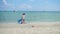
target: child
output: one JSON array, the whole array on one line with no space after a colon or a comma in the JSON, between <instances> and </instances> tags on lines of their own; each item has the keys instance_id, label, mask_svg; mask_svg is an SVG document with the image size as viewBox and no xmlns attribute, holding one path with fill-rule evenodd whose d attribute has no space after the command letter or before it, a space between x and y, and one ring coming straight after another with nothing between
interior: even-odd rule
<instances>
[{"instance_id":1,"label":"child","mask_svg":"<svg viewBox=\"0 0 60 34\"><path fill-rule=\"evenodd\" d=\"M22 19L21 24L25 24L25 18L26 14L24 13L23 12L21 19Z\"/></svg>"}]
</instances>

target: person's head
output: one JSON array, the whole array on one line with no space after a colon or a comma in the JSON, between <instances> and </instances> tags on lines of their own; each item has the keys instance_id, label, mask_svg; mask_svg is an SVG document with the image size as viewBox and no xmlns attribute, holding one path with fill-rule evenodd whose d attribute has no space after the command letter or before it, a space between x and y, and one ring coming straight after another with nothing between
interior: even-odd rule
<instances>
[{"instance_id":1,"label":"person's head","mask_svg":"<svg viewBox=\"0 0 60 34\"><path fill-rule=\"evenodd\" d=\"M22 15L26 15L24 12Z\"/></svg>"}]
</instances>

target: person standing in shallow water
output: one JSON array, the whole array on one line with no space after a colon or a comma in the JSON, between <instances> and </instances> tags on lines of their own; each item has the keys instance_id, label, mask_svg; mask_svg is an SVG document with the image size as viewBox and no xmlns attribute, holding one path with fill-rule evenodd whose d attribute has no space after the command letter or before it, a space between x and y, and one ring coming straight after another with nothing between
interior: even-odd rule
<instances>
[{"instance_id":1,"label":"person standing in shallow water","mask_svg":"<svg viewBox=\"0 0 60 34\"><path fill-rule=\"evenodd\" d=\"M22 20L21 24L25 24L25 18L26 14L24 12L21 17Z\"/></svg>"}]
</instances>

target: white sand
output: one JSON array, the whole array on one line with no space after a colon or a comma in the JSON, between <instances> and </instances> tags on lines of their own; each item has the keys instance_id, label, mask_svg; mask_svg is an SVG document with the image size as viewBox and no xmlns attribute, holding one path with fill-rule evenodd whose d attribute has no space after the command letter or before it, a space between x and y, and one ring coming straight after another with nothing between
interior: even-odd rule
<instances>
[{"instance_id":1,"label":"white sand","mask_svg":"<svg viewBox=\"0 0 60 34\"><path fill-rule=\"evenodd\" d=\"M30 22L32 23L22 24L16 24L10 23L12 24L8 23L10 24L0 24L0 34L60 34L60 22L52 22L50 23L46 22L34 23Z\"/></svg>"}]
</instances>

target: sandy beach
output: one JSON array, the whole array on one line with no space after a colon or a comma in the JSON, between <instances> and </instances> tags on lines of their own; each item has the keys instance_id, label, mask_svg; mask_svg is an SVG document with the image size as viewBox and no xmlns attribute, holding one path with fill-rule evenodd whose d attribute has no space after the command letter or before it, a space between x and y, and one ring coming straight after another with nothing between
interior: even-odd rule
<instances>
[{"instance_id":1,"label":"sandy beach","mask_svg":"<svg viewBox=\"0 0 60 34\"><path fill-rule=\"evenodd\" d=\"M53 22L49 23L47 22L43 23L45 22L39 23L34 23L30 22L32 23L20 24L15 24L11 23L10 25L10 23L6 24L0 24L0 34L60 34L60 22L55 22L57 23Z\"/></svg>"}]
</instances>

